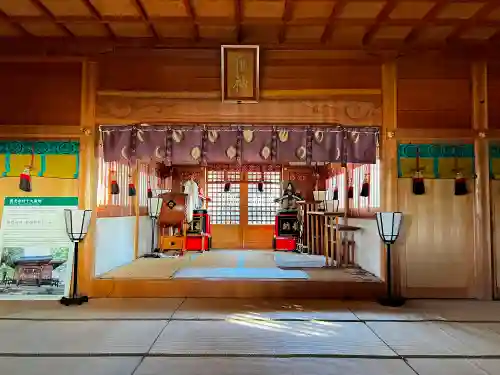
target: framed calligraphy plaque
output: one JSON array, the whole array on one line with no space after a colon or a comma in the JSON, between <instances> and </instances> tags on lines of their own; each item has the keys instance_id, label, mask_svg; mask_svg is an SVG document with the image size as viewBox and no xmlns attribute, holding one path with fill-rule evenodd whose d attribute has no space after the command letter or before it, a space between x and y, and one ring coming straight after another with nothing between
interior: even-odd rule
<instances>
[{"instance_id":1,"label":"framed calligraphy plaque","mask_svg":"<svg viewBox=\"0 0 500 375\"><path fill-rule=\"evenodd\" d=\"M259 99L259 46L251 45L223 45L221 48L221 71L222 101L236 103L256 103Z\"/></svg>"}]
</instances>

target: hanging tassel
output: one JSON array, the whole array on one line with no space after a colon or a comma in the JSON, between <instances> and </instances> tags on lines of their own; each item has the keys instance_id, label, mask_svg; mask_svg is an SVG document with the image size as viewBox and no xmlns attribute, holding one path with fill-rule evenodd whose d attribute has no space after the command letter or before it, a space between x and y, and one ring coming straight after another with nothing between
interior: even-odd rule
<instances>
[{"instance_id":1,"label":"hanging tassel","mask_svg":"<svg viewBox=\"0 0 500 375\"><path fill-rule=\"evenodd\" d=\"M19 189L25 192L31 192L32 190L31 179L30 172L30 168L26 167L23 172L20 176Z\"/></svg>"},{"instance_id":2,"label":"hanging tassel","mask_svg":"<svg viewBox=\"0 0 500 375\"><path fill-rule=\"evenodd\" d=\"M454 190L454 195L459 196L467 195L468 193L467 182L466 180L461 173L457 173L457 175L455 179Z\"/></svg>"},{"instance_id":3,"label":"hanging tassel","mask_svg":"<svg viewBox=\"0 0 500 375\"><path fill-rule=\"evenodd\" d=\"M425 185L423 177L421 177L421 173L417 172L416 176L413 177L412 182L412 186L413 194L418 195L424 195L425 193Z\"/></svg>"},{"instance_id":4,"label":"hanging tassel","mask_svg":"<svg viewBox=\"0 0 500 375\"><path fill-rule=\"evenodd\" d=\"M362 197L369 197L370 190L370 186L368 176L365 176L365 178L362 184L360 195Z\"/></svg>"},{"instance_id":5,"label":"hanging tassel","mask_svg":"<svg viewBox=\"0 0 500 375\"><path fill-rule=\"evenodd\" d=\"M263 192L263 188L264 184L263 185L264 178L264 174L262 170L262 169L261 167L260 180L257 185L258 191L262 193Z\"/></svg>"},{"instance_id":6,"label":"hanging tassel","mask_svg":"<svg viewBox=\"0 0 500 375\"><path fill-rule=\"evenodd\" d=\"M353 199L354 197L354 191L353 186L349 186L348 189L348 194L347 192L348 198L349 199Z\"/></svg>"},{"instance_id":7,"label":"hanging tassel","mask_svg":"<svg viewBox=\"0 0 500 375\"><path fill-rule=\"evenodd\" d=\"M133 197L136 196L136 189L135 185L131 176L129 176L128 194L129 197Z\"/></svg>"},{"instance_id":8,"label":"hanging tassel","mask_svg":"<svg viewBox=\"0 0 500 375\"><path fill-rule=\"evenodd\" d=\"M458 196L462 196L468 194L468 191L467 184L466 180L461 172L461 169L459 168L458 157L458 147L454 147L454 170L456 174L454 186L454 195Z\"/></svg>"},{"instance_id":9,"label":"hanging tassel","mask_svg":"<svg viewBox=\"0 0 500 375\"><path fill-rule=\"evenodd\" d=\"M333 193L333 199L334 201L338 201L339 199L339 192L337 187L335 187Z\"/></svg>"},{"instance_id":10,"label":"hanging tassel","mask_svg":"<svg viewBox=\"0 0 500 375\"><path fill-rule=\"evenodd\" d=\"M224 186L224 192L229 192L230 190L231 185L230 182L226 182Z\"/></svg>"},{"instance_id":11,"label":"hanging tassel","mask_svg":"<svg viewBox=\"0 0 500 375\"><path fill-rule=\"evenodd\" d=\"M416 172L413 178L412 179L412 188L413 194L418 195L424 195L425 193L425 186L424 179L421 173L420 166L420 162L419 149L417 146L416 163Z\"/></svg>"},{"instance_id":12,"label":"hanging tassel","mask_svg":"<svg viewBox=\"0 0 500 375\"><path fill-rule=\"evenodd\" d=\"M110 188L112 196L113 195L118 195L120 192L119 186L117 182L116 175L116 171L112 170L111 173L111 184Z\"/></svg>"}]
</instances>

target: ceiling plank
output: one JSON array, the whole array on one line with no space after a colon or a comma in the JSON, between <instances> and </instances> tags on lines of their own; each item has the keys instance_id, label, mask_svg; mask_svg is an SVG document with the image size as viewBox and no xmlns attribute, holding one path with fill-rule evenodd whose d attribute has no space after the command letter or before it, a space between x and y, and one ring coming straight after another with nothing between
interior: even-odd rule
<instances>
[{"instance_id":1,"label":"ceiling plank","mask_svg":"<svg viewBox=\"0 0 500 375\"><path fill-rule=\"evenodd\" d=\"M28 31L19 23L14 20L5 13L4 11L0 10L0 19L1 19L10 24L21 36L28 37L32 37L33 35Z\"/></svg>"},{"instance_id":2,"label":"ceiling plank","mask_svg":"<svg viewBox=\"0 0 500 375\"><path fill-rule=\"evenodd\" d=\"M439 0L427 13L419 22L417 22L415 26L410 32L404 40L404 44L408 45L413 43L417 40L421 33L424 29L430 22L434 22L437 15L448 5L453 1L451 0Z\"/></svg>"},{"instance_id":3,"label":"ceiling plank","mask_svg":"<svg viewBox=\"0 0 500 375\"><path fill-rule=\"evenodd\" d=\"M292 19L293 15L293 9L292 0L284 0L284 4L283 13L281 19L281 26L279 32L278 39L278 43L282 44L283 43L285 42L286 36L286 30L288 22Z\"/></svg>"},{"instance_id":4,"label":"ceiling plank","mask_svg":"<svg viewBox=\"0 0 500 375\"><path fill-rule=\"evenodd\" d=\"M243 7L242 0L234 0L234 5L235 9L234 9L236 28L236 40L238 44L242 43L244 39L243 30L242 32L243 11Z\"/></svg>"},{"instance_id":5,"label":"ceiling plank","mask_svg":"<svg viewBox=\"0 0 500 375\"><path fill-rule=\"evenodd\" d=\"M149 29L151 34L154 38L158 40L161 38L154 25L151 21L149 15L146 10L141 0L133 0L132 2L134 6L140 15L141 16L141 20L147 23Z\"/></svg>"},{"instance_id":6,"label":"ceiling plank","mask_svg":"<svg viewBox=\"0 0 500 375\"><path fill-rule=\"evenodd\" d=\"M500 3L496 0L491 1L487 3L482 7L471 17L463 22L455 28L453 32L448 36L447 41L448 43L452 43L458 41L462 35L473 28L478 25L484 26L484 23L487 23L487 17L495 10L500 7Z\"/></svg>"},{"instance_id":7,"label":"ceiling plank","mask_svg":"<svg viewBox=\"0 0 500 375\"><path fill-rule=\"evenodd\" d=\"M398 4L398 0L389 0L384 6L375 19L373 25L369 27L362 39L362 44L365 46L369 46L375 36L382 26L382 24L388 20L390 15L394 10Z\"/></svg>"},{"instance_id":8,"label":"ceiling plank","mask_svg":"<svg viewBox=\"0 0 500 375\"><path fill-rule=\"evenodd\" d=\"M40 0L30 0L30 1L45 17L46 18L53 22L64 34L69 37L75 37L75 35L63 24L58 22L57 18L54 15Z\"/></svg>"},{"instance_id":9,"label":"ceiling plank","mask_svg":"<svg viewBox=\"0 0 500 375\"><path fill-rule=\"evenodd\" d=\"M325 44L329 42L333 34L338 15L343 11L349 0L340 0L335 2L332 10L329 16L322 35L321 38L321 43Z\"/></svg>"},{"instance_id":10,"label":"ceiling plank","mask_svg":"<svg viewBox=\"0 0 500 375\"><path fill-rule=\"evenodd\" d=\"M191 0L183 0L183 3L185 7L187 13L190 19L191 19L193 31L192 30L193 36L194 41L199 41L200 37L198 26L196 22L196 14L193 6Z\"/></svg>"},{"instance_id":11,"label":"ceiling plank","mask_svg":"<svg viewBox=\"0 0 500 375\"><path fill-rule=\"evenodd\" d=\"M104 25L108 34L112 39L116 38L116 36L108 23L103 23L103 18L99 11L97 9L90 1L91 0L81 0L85 6L89 11L95 20L96 20Z\"/></svg>"}]
</instances>

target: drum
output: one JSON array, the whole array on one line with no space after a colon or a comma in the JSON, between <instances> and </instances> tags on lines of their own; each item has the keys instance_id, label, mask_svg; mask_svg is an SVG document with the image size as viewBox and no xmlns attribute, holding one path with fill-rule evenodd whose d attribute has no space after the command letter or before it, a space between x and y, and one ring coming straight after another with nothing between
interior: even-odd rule
<instances>
[{"instance_id":1,"label":"drum","mask_svg":"<svg viewBox=\"0 0 500 375\"><path fill-rule=\"evenodd\" d=\"M181 224L185 221L185 217L186 201L187 195L182 193L177 193L167 192L169 193L164 193L159 196L162 200L161 210L159 216L158 223L160 227L177 226Z\"/></svg>"}]
</instances>

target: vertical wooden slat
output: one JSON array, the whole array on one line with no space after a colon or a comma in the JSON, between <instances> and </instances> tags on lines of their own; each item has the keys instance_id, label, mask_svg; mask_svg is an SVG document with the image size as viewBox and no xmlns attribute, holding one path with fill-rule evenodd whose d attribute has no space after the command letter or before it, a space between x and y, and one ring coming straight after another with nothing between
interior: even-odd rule
<instances>
[{"instance_id":1,"label":"vertical wooden slat","mask_svg":"<svg viewBox=\"0 0 500 375\"><path fill-rule=\"evenodd\" d=\"M490 199L488 142L484 137L475 140L475 170L476 176L474 196L474 249L475 255L474 274L474 297L481 299L492 299L493 295L492 253L491 236L491 212ZM488 129L487 76L487 63L484 61L473 62L471 70L472 80L472 107L473 105L472 127L481 133Z\"/></svg>"},{"instance_id":2,"label":"vertical wooden slat","mask_svg":"<svg viewBox=\"0 0 500 375\"><path fill-rule=\"evenodd\" d=\"M133 175L133 182L136 188L136 196L132 198L132 200L135 212L135 218L134 239L134 252L136 260L139 256L139 223L140 215L139 194L143 193L139 188L139 165L138 161L136 161L134 170Z\"/></svg>"}]
</instances>

